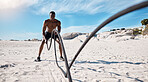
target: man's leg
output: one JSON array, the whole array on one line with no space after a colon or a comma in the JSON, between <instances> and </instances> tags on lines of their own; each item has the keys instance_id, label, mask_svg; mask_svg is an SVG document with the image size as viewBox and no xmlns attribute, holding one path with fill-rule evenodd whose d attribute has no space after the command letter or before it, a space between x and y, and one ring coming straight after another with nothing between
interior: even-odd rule
<instances>
[{"instance_id":1,"label":"man's leg","mask_svg":"<svg viewBox=\"0 0 148 82\"><path fill-rule=\"evenodd\" d=\"M62 56L62 48L60 43L57 39L56 41L59 45L60 55L61 58Z\"/></svg>"},{"instance_id":2,"label":"man's leg","mask_svg":"<svg viewBox=\"0 0 148 82\"><path fill-rule=\"evenodd\" d=\"M42 40L42 42L39 49L39 53L37 59L39 62L40 60L40 56L44 46L45 40Z\"/></svg>"},{"instance_id":3,"label":"man's leg","mask_svg":"<svg viewBox=\"0 0 148 82\"><path fill-rule=\"evenodd\" d=\"M62 48L61 44L59 40L56 40L56 41L59 45L60 55L60 59L64 61L64 59L62 55Z\"/></svg>"}]
</instances>

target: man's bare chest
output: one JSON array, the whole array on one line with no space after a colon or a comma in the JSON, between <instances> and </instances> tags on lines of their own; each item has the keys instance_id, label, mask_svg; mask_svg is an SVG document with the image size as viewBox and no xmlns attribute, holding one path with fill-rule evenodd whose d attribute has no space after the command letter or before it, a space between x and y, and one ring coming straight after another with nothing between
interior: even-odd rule
<instances>
[{"instance_id":1,"label":"man's bare chest","mask_svg":"<svg viewBox=\"0 0 148 82\"><path fill-rule=\"evenodd\" d=\"M57 22L51 22L47 23L48 28L55 28L57 26Z\"/></svg>"}]
</instances>

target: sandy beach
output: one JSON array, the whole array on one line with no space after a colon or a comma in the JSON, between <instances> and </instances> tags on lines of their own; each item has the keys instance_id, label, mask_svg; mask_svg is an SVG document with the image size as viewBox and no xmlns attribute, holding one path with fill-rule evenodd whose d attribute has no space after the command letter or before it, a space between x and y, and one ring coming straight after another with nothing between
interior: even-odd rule
<instances>
[{"instance_id":1,"label":"sandy beach","mask_svg":"<svg viewBox=\"0 0 148 82\"><path fill-rule=\"evenodd\" d=\"M0 82L148 82L148 11L148 0L83 0L0 0L0 66ZM52 39L52 44L50 50L48 49ZM54 42L55 38L57 42L55 46ZM61 48L58 47L61 42ZM48 45L47 45L46 41L48 39ZM60 52L63 51L63 54Z\"/></svg>"},{"instance_id":2,"label":"sandy beach","mask_svg":"<svg viewBox=\"0 0 148 82\"><path fill-rule=\"evenodd\" d=\"M76 60L71 69L71 73L73 82L148 82L148 42L148 38L142 38L125 40L121 39L102 39L92 38L82 51ZM41 62L34 62L38 54L38 50L41 43L41 41L0 41L0 82L68 82L68 79L64 77L64 76L60 70L56 65L55 60L53 45L52 46L50 51L47 50L46 45L44 47L43 51L41 55ZM82 44L86 37L85 35L81 35L71 40L63 40L67 55L69 63L72 59ZM65 65L63 61L59 60L59 50L57 47L59 65L64 69L65 69Z\"/></svg>"}]
</instances>

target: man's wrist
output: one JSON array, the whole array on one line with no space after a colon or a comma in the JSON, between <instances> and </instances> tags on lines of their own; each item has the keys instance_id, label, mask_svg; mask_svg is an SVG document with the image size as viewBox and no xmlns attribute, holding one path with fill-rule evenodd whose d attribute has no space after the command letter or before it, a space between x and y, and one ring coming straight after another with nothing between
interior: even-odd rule
<instances>
[{"instance_id":1,"label":"man's wrist","mask_svg":"<svg viewBox=\"0 0 148 82\"><path fill-rule=\"evenodd\" d=\"M60 30L57 31L60 33Z\"/></svg>"},{"instance_id":2,"label":"man's wrist","mask_svg":"<svg viewBox=\"0 0 148 82\"><path fill-rule=\"evenodd\" d=\"M43 35L43 39L45 39L45 35Z\"/></svg>"}]
</instances>

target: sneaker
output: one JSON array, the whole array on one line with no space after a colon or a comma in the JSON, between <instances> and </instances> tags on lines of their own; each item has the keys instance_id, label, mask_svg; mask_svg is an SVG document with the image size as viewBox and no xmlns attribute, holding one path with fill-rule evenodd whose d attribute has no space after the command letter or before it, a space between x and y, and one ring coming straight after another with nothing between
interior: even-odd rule
<instances>
[{"instance_id":1,"label":"sneaker","mask_svg":"<svg viewBox=\"0 0 148 82\"><path fill-rule=\"evenodd\" d=\"M38 58L34 61L39 62L41 61L40 58L41 57L36 57Z\"/></svg>"},{"instance_id":2,"label":"sneaker","mask_svg":"<svg viewBox=\"0 0 148 82\"><path fill-rule=\"evenodd\" d=\"M64 61L64 59L61 55L60 60Z\"/></svg>"}]
</instances>

